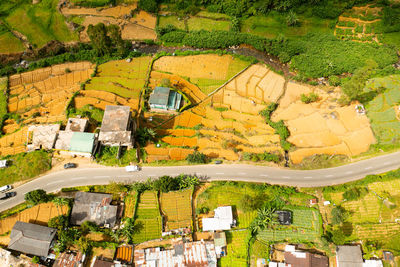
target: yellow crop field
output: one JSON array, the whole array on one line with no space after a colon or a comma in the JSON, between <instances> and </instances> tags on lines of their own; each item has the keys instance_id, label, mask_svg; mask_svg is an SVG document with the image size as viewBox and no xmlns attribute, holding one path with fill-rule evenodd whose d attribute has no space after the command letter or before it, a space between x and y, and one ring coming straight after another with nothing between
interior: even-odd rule
<instances>
[{"instance_id":1,"label":"yellow crop field","mask_svg":"<svg viewBox=\"0 0 400 267\"><path fill-rule=\"evenodd\" d=\"M272 114L272 121L284 120L290 132L289 142L293 143L298 149L289 153L292 162L296 164L301 162L303 158L317 154L325 154L334 155L341 154L351 156L357 155L368 150L370 145L375 142L375 138L371 129L370 122L367 116L356 111L357 103L342 107L334 100L340 97L339 88L329 95L324 91L315 87L300 85L289 81L284 96L281 98L279 108ZM320 99L316 102L308 104L301 102L301 94L308 94L312 92L316 93Z\"/></svg>"},{"instance_id":2,"label":"yellow crop field","mask_svg":"<svg viewBox=\"0 0 400 267\"><path fill-rule=\"evenodd\" d=\"M32 223L39 224L47 226L47 223L51 218L62 215L66 215L68 212L68 206L57 206L53 203L43 203L8 217L0 220L0 234L2 235L6 233L11 231L16 221L20 221Z\"/></svg>"},{"instance_id":3,"label":"yellow crop field","mask_svg":"<svg viewBox=\"0 0 400 267\"><path fill-rule=\"evenodd\" d=\"M182 228L187 227L191 227L192 217L192 207L191 203L192 199L192 189L187 189L183 191L173 191L166 193L161 193L160 200L161 198L161 209L165 216L166 230L170 230Z\"/></svg>"}]
</instances>

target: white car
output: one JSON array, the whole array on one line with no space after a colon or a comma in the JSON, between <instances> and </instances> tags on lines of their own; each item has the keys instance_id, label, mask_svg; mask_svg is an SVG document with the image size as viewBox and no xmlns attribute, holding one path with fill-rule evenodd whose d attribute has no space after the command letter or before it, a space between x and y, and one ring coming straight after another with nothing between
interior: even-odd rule
<instances>
[{"instance_id":1,"label":"white car","mask_svg":"<svg viewBox=\"0 0 400 267\"><path fill-rule=\"evenodd\" d=\"M129 172L136 172L140 170L140 167L137 165L129 165L125 167L126 171Z\"/></svg>"}]
</instances>

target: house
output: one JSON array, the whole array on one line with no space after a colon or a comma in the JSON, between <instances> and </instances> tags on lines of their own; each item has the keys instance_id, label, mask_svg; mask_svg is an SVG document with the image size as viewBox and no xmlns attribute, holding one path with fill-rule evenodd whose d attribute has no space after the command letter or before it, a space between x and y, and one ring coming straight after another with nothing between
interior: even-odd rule
<instances>
[{"instance_id":1,"label":"house","mask_svg":"<svg viewBox=\"0 0 400 267\"><path fill-rule=\"evenodd\" d=\"M318 203L317 199L315 197L314 199L310 199L309 202L310 205L314 205Z\"/></svg>"},{"instance_id":2,"label":"house","mask_svg":"<svg viewBox=\"0 0 400 267\"><path fill-rule=\"evenodd\" d=\"M58 255L55 262L54 261L53 267L83 267L85 262L86 256L79 251L75 252L64 252Z\"/></svg>"},{"instance_id":3,"label":"house","mask_svg":"<svg viewBox=\"0 0 400 267\"><path fill-rule=\"evenodd\" d=\"M209 241L205 241L190 242L186 243L182 242L175 244L174 249L170 250L162 250L158 247L154 248L150 248L143 250L135 250L134 255L134 262L136 267L151 267L155 266L159 267L182 266L190 267L194 266L203 267L217 267L217 258L215 250L214 243Z\"/></svg>"},{"instance_id":4,"label":"house","mask_svg":"<svg viewBox=\"0 0 400 267\"><path fill-rule=\"evenodd\" d=\"M40 149L44 149L49 150L53 149L55 143L57 138L57 135L60 130L60 124L51 124L49 125L33 125L29 126L27 133L27 151L31 151Z\"/></svg>"},{"instance_id":5,"label":"house","mask_svg":"<svg viewBox=\"0 0 400 267\"><path fill-rule=\"evenodd\" d=\"M281 225L290 225L292 222L292 212L290 211L286 211L286 210L284 211L278 211L274 212L278 215L278 220Z\"/></svg>"},{"instance_id":6,"label":"house","mask_svg":"<svg viewBox=\"0 0 400 267\"><path fill-rule=\"evenodd\" d=\"M0 170L2 168L6 168L7 166L8 161L6 160L0 160Z\"/></svg>"},{"instance_id":7,"label":"house","mask_svg":"<svg viewBox=\"0 0 400 267\"><path fill-rule=\"evenodd\" d=\"M130 108L129 106L118 106L108 105L105 110L99 135L99 140L103 145L112 146L125 146L132 147L134 142L133 134L136 129L136 125L132 118Z\"/></svg>"},{"instance_id":8,"label":"house","mask_svg":"<svg viewBox=\"0 0 400 267\"><path fill-rule=\"evenodd\" d=\"M214 236L213 234L214 240L214 244L217 257L218 258L219 258L226 255L227 254L227 250L226 245L227 247L225 232L214 232Z\"/></svg>"},{"instance_id":9,"label":"house","mask_svg":"<svg viewBox=\"0 0 400 267\"><path fill-rule=\"evenodd\" d=\"M284 253L285 263L291 266L292 267L328 267L329 265L328 257L321 255L312 253L305 251L287 251Z\"/></svg>"},{"instance_id":10,"label":"house","mask_svg":"<svg viewBox=\"0 0 400 267\"><path fill-rule=\"evenodd\" d=\"M86 221L91 221L95 223L99 226L106 227L112 227L116 224L117 216L117 208L119 207L110 204L112 201L112 195L110 194L95 193L85 192L77 192L75 195L74 203L71 214L71 224L76 225L80 225Z\"/></svg>"},{"instance_id":11,"label":"house","mask_svg":"<svg viewBox=\"0 0 400 267\"><path fill-rule=\"evenodd\" d=\"M358 245L354 246L346 245L342 245L344 246L337 246L336 251L336 257L337 267L363 267L363 261L361 249Z\"/></svg>"},{"instance_id":12,"label":"house","mask_svg":"<svg viewBox=\"0 0 400 267\"><path fill-rule=\"evenodd\" d=\"M62 154L68 154L74 156L74 155L87 157L91 157L97 140L96 134L92 133L81 132L65 131L60 131L57 138L55 145L55 149L58 150Z\"/></svg>"},{"instance_id":13,"label":"house","mask_svg":"<svg viewBox=\"0 0 400 267\"><path fill-rule=\"evenodd\" d=\"M166 110L179 110L181 106L181 103L183 103L182 99L182 95L177 92L166 87L155 87L155 88L151 94L149 100L149 104L151 109Z\"/></svg>"},{"instance_id":14,"label":"house","mask_svg":"<svg viewBox=\"0 0 400 267\"><path fill-rule=\"evenodd\" d=\"M232 207L230 206L221 206L223 207L219 207L214 210L214 217L212 218L203 218L202 221L202 227L203 231L213 231L226 230L230 230L232 226L235 222L233 219L232 211Z\"/></svg>"},{"instance_id":15,"label":"house","mask_svg":"<svg viewBox=\"0 0 400 267\"><path fill-rule=\"evenodd\" d=\"M88 121L87 119L77 118L69 118L66 126L65 131L78 132L85 132L86 129L88 125Z\"/></svg>"},{"instance_id":16,"label":"house","mask_svg":"<svg viewBox=\"0 0 400 267\"><path fill-rule=\"evenodd\" d=\"M53 244L57 230L56 229L34 224L17 221L14 225L11 232L10 237L10 241L8 245L9 249L20 252L25 254L39 256L48 257L49 251Z\"/></svg>"}]
</instances>

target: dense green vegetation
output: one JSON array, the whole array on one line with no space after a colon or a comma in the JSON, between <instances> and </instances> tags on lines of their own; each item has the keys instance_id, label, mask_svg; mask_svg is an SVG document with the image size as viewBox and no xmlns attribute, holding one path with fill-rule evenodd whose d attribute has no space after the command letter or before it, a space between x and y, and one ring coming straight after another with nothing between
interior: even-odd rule
<instances>
[{"instance_id":1,"label":"dense green vegetation","mask_svg":"<svg viewBox=\"0 0 400 267\"><path fill-rule=\"evenodd\" d=\"M115 147L103 146L100 151L96 156L96 158L97 162L103 165L110 166L124 166L132 164L137 162L136 149L123 149L123 150L119 158L117 157L118 151L118 147Z\"/></svg>"},{"instance_id":2,"label":"dense green vegetation","mask_svg":"<svg viewBox=\"0 0 400 267\"><path fill-rule=\"evenodd\" d=\"M8 156L4 158L10 161L10 166L6 168L0 169L0 185L12 184L19 181L23 181L35 177L51 168L51 154L47 152L41 150L39 151L35 151L28 153L22 153L12 156Z\"/></svg>"}]
</instances>

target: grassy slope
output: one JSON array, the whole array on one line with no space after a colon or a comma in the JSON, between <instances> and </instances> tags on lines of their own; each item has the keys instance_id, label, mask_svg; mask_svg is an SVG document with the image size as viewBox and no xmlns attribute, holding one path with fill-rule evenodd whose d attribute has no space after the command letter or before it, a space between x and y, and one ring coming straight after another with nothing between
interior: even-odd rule
<instances>
[{"instance_id":1,"label":"grassy slope","mask_svg":"<svg viewBox=\"0 0 400 267\"><path fill-rule=\"evenodd\" d=\"M23 153L8 157L6 158L11 161L11 166L0 170L0 186L14 183L20 181L26 180L35 177L51 168L51 154L44 151L34 151L30 153Z\"/></svg>"},{"instance_id":2,"label":"grassy slope","mask_svg":"<svg viewBox=\"0 0 400 267\"><path fill-rule=\"evenodd\" d=\"M33 5L29 3L23 3L13 8L5 18L5 20L9 26L25 35L34 46L40 47L52 40L57 40L63 42L79 40L76 34L69 31L65 23L64 18L56 9L58 1L56 0L42 0L40 4Z\"/></svg>"},{"instance_id":3,"label":"grassy slope","mask_svg":"<svg viewBox=\"0 0 400 267\"><path fill-rule=\"evenodd\" d=\"M1 25L0 26L0 53L13 53L20 52L24 51L24 46L21 41L17 38L5 27Z\"/></svg>"},{"instance_id":4,"label":"grassy slope","mask_svg":"<svg viewBox=\"0 0 400 267\"><path fill-rule=\"evenodd\" d=\"M266 16L253 16L243 21L241 29L242 32L249 33L266 37L271 38L277 37L277 36L282 34L287 37L291 38L304 35L309 32L324 33L333 33L333 29L330 25L334 24L334 20L329 20L327 19L323 20L315 17L309 16L299 15L300 24L299 26L291 27L287 26L286 21L285 15L277 12L271 12Z\"/></svg>"}]
</instances>

